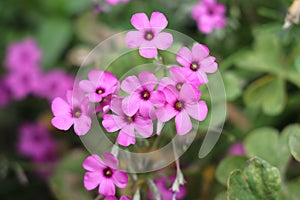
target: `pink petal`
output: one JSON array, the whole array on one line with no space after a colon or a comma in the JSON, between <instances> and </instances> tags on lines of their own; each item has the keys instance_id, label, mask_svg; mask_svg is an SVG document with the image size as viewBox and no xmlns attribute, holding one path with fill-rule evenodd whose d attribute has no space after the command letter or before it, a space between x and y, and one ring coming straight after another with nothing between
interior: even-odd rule
<instances>
[{"instance_id":1,"label":"pink petal","mask_svg":"<svg viewBox=\"0 0 300 200\"><path fill-rule=\"evenodd\" d=\"M200 70L207 73L213 73L217 71L218 67L217 63L215 61L215 57L209 56L211 57L209 57L205 59L200 62Z\"/></svg>"},{"instance_id":2,"label":"pink petal","mask_svg":"<svg viewBox=\"0 0 300 200\"><path fill-rule=\"evenodd\" d=\"M86 172L84 176L84 187L88 190L92 190L96 188L100 183L103 177L101 174L102 173L96 172Z\"/></svg>"},{"instance_id":3,"label":"pink petal","mask_svg":"<svg viewBox=\"0 0 300 200\"><path fill-rule=\"evenodd\" d=\"M156 45L151 42L146 42L144 41L140 46L139 50L139 54L144 57L147 58L155 58L153 57L157 56L158 52L156 47L154 46Z\"/></svg>"},{"instance_id":4,"label":"pink petal","mask_svg":"<svg viewBox=\"0 0 300 200\"><path fill-rule=\"evenodd\" d=\"M208 110L206 103L203 101L198 102L193 104L185 104L185 109L190 116L195 119L201 121L205 120L206 116L207 116Z\"/></svg>"},{"instance_id":5,"label":"pink petal","mask_svg":"<svg viewBox=\"0 0 300 200\"><path fill-rule=\"evenodd\" d=\"M122 106L122 99L120 98L113 98L111 101L111 110L115 113L119 115L123 115L124 111L123 113Z\"/></svg>"},{"instance_id":6,"label":"pink petal","mask_svg":"<svg viewBox=\"0 0 300 200\"><path fill-rule=\"evenodd\" d=\"M187 69L182 67L175 66L171 68L170 69L169 71L172 78L176 83L183 83L187 82L186 76L187 78Z\"/></svg>"},{"instance_id":7,"label":"pink petal","mask_svg":"<svg viewBox=\"0 0 300 200\"><path fill-rule=\"evenodd\" d=\"M102 169L107 167L103 162L101 158L97 155L94 154L90 156L85 159L82 165L84 169L88 170L89 171L98 171Z\"/></svg>"},{"instance_id":8,"label":"pink petal","mask_svg":"<svg viewBox=\"0 0 300 200\"><path fill-rule=\"evenodd\" d=\"M81 117L76 119L75 117L74 126L74 130L76 134L80 136L84 135L90 130L91 126L91 118L87 116L83 115Z\"/></svg>"},{"instance_id":9,"label":"pink petal","mask_svg":"<svg viewBox=\"0 0 300 200\"><path fill-rule=\"evenodd\" d=\"M140 106L140 104L142 100L140 99L140 95L136 93L133 93L132 95L125 98L122 102L122 108L124 112L127 116L132 116L137 113L138 110Z\"/></svg>"},{"instance_id":10,"label":"pink petal","mask_svg":"<svg viewBox=\"0 0 300 200\"><path fill-rule=\"evenodd\" d=\"M193 62L192 54L190 50L186 47L182 47L179 51L177 55L177 59L176 57L178 63L187 68L189 68L191 63Z\"/></svg>"},{"instance_id":11,"label":"pink petal","mask_svg":"<svg viewBox=\"0 0 300 200\"><path fill-rule=\"evenodd\" d=\"M199 99L198 99L200 95L199 94L194 88L191 84L187 83L183 84L182 88L179 93L179 99L182 100L186 103L191 102L198 102Z\"/></svg>"},{"instance_id":12,"label":"pink petal","mask_svg":"<svg viewBox=\"0 0 300 200\"><path fill-rule=\"evenodd\" d=\"M163 88L169 85L171 85L175 86L176 83L171 79L169 77L166 77L162 78L158 85L158 90L163 90Z\"/></svg>"},{"instance_id":13,"label":"pink petal","mask_svg":"<svg viewBox=\"0 0 300 200\"><path fill-rule=\"evenodd\" d=\"M150 92L154 89L158 81L154 74L151 73L147 71L143 71L145 72L141 72L138 76L138 78L142 86Z\"/></svg>"},{"instance_id":14,"label":"pink petal","mask_svg":"<svg viewBox=\"0 0 300 200\"><path fill-rule=\"evenodd\" d=\"M113 73L109 72L104 72L97 84L98 86L102 86L108 91L105 91L105 93L109 92L110 94L113 93L115 87L114 86L118 85L118 81L116 77Z\"/></svg>"},{"instance_id":15,"label":"pink petal","mask_svg":"<svg viewBox=\"0 0 300 200\"><path fill-rule=\"evenodd\" d=\"M121 129L117 138L117 141L120 145L125 146L129 146L131 144L135 144L136 141L134 133L134 129L133 125L129 125L129 127Z\"/></svg>"},{"instance_id":16,"label":"pink petal","mask_svg":"<svg viewBox=\"0 0 300 200\"><path fill-rule=\"evenodd\" d=\"M206 73L199 70L198 69L198 73L196 73L198 81L199 81L199 84L204 84L208 83L208 79Z\"/></svg>"},{"instance_id":17,"label":"pink petal","mask_svg":"<svg viewBox=\"0 0 300 200\"><path fill-rule=\"evenodd\" d=\"M55 98L52 102L51 108L54 115L55 116L61 116L59 115L70 116L71 118L71 108L69 104L61 98L60 97L56 97L58 98Z\"/></svg>"},{"instance_id":18,"label":"pink petal","mask_svg":"<svg viewBox=\"0 0 300 200\"><path fill-rule=\"evenodd\" d=\"M210 52L209 51L208 47L204 46L206 45L199 44L195 44L192 49L193 60L198 61L200 61L208 56Z\"/></svg>"},{"instance_id":19,"label":"pink petal","mask_svg":"<svg viewBox=\"0 0 300 200\"><path fill-rule=\"evenodd\" d=\"M151 95L150 99L149 99L152 104L158 106L163 106L165 102L165 98L166 98L163 92L161 91L155 91L151 93Z\"/></svg>"},{"instance_id":20,"label":"pink petal","mask_svg":"<svg viewBox=\"0 0 300 200\"><path fill-rule=\"evenodd\" d=\"M130 197L126 196L122 196L121 195L120 200L132 200Z\"/></svg>"},{"instance_id":21,"label":"pink petal","mask_svg":"<svg viewBox=\"0 0 300 200\"><path fill-rule=\"evenodd\" d=\"M56 116L58 117L54 117L51 121L52 125L58 129L61 130L65 130L65 131L69 129L71 129L69 128L73 125L74 121L73 118L64 116Z\"/></svg>"},{"instance_id":22,"label":"pink petal","mask_svg":"<svg viewBox=\"0 0 300 200\"><path fill-rule=\"evenodd\" d=\"M143 35L144 34L139 31L129 31L126 35L126 45L131 48L136 48L141 45L141 44L144 40Z\"/></svg>"},{"instance_id":23,"label":"pink petal","mask_svg":"<svg viewBox=\"0 0 300 200\"><path fill-rule=\"evenodd\" d=\"M103 76L103 71L101 70L96 69L94 70L93 70L88 73L88 77L90 81L92 81L93 84L96 85L100 78L101 77Z\"/></svg>"},{"instance_id":24,"label":"pink petal","mask_svg":"<svg viewBox=\"0 0 300 200\"><path fill-rule=\"evenodd\" d=\"M108 152L104 152L103 154L104 160L103 160L109 167L113 169L117 169L118 168L119 162L118 160L113 154Z\"/></svg>"},{"instance_id":25,"label":"pink petal","mask_svg":"<svg viewBox=\"0 0 300 200\"><path fill-rule=\"evenodd\" d=\"M137 132L142 136L146 138L151 136L153 132L153 125L152 120L143 118L144 117L138 116L135 119L134 126Z\"/></svg>"},{"instance_id":26,"label":"pink petal","mask_svg":"<svg viewBox=\"0 0 300 200\"><path fill-rule=\"evenodd\" d=\"M90 102L101 102L103 98L102 95L100 95L95 92L93 93L91 93L87 94L87 96Z\"/></svg>"},{"instance_id":27,"label":"pink petal","mask_svg":"<svg viewBox=\"0 0 300 200\"><path fill-rule=\"evenodd\" d=\"M159 121L164 122L166 122L173 118L177 113L177 112L170 104L166 104L164 107L160 107L156 109L156 115Z\"/></svg>"},{"instance_id":28,"label":"pink petal","mask_svg":"<svg viewBox=\"0 0 300 200\"><path fill-rule=\"evenodd\" d=\"M99 193L105 196L115 195L115 187L113 183L113 180L112 179L104 178L103 179L99 187Z\"/></svg>"},{"instance_id":29,"label":"pink petal","mask_svg":"<svg viewBox=\"0 0 300 200\"><path fill-rule=\"evenodd\" d=\"M111 114L106 114L104 115L103 116L102 124L103 126L106 130L106 131L110 132L114 132L120 129L122 127L116 122L115 118L119 117Z\"/></svg>"},{"instance_id":30,"label":"pink petal","mask_svg":"<svg viewBox=\"0 0 300 200\"><path fill-rule=\"evenodd\" d=\"M163 89L162 92L163 92L165 96L165 101L166 99L167 103L172 104L176 102L179 96L179 92L178 91L175 87L176 86L169 85Z\"/></svg>"},{"instance_id":31,"label":"pink petal","mask_svg":"<svg viewBox=\"0 0 300 200\"><path fill-rule=\"evenodd\" d=\"M125 171L119 170L118 170L114 172L112 178L115 185L120 188L125 188L128 182L128 176Z\"/></svg>"},{"instance_id":32,"label":"pink petal","mask_svg":"<svg viewBox=\"0 0 300 200\"><path fill-rule=\"evenodd\" d=\"M162 13L158 12L153 12L151 15L150 20L150 24L151 28L155 28L158 31L160 31L166 28L168 24L168 22L166 18Z\"/></svg>"},{"instance_id":33,"label":"pink petal","mask_svg":"<svg viewBox=\"0 0 300 200\"><path fill-rule=\"evenodd\" d=\"M127 78L122 81L121 85L121 89L128 93L129 94L133 93L135 91L140 88L141 88L141 85L139 79L135 76L128 76Z\"/></svg>"},{"instance_id":34,"label":"pink petal","mask_svg":"<svg viewBox=\"0 0 300 200\"><path fill-rule=\"evenodd\" d=\"M153 41L155 45L158 49L165 50L167 49L171 46L173 42L173 38L172 34L163 32L164 33L159 33L154 39Z\"/></svg>"},{"instance_id":35,"label":"pink petal","mask_svg":"<svg viewBox=\"0 0 300 200\"><path fill-rule=\"evenodd\" d=\"M176 128L177 133L180 135L184 135L190 131L192 130L192 124L189 116L186 111L182 110L175 118Z\"/></svg>"},{"instance_id":36,"label":"pink petal","mask_svg":"<svg viewBox=\"0 0 300 200\"><path fill-rule=\"evenodd\" d=\"M83 91L88 92L95 92L95 87L91 81L85 80L83 80L79 82L79 86Z\"/></svg>"},{"instance_id":37,"label":"pink petal","mask_svg":"<svg viewBox=\"0 0 300 200\"><path fill-rule=\"evenodd\" d=\"M139 112L143 117L150 117L151 110L153 110L154 109L152 103L149 101L145 101L143 99L140 103Z\"/></svg>"},{"instance_id":38,"label":"pink petal","mask_svg":"<svg viewBox=\"0 0 300 200\"><path fill-rule=\"evenodd\" d=\"M150 28L150 24L147 16L145 13L137 13L133 15L131 19L131 23L135 28L139 30L140 29Z\"/></svg>"},{"instance_id":39,"label":"pink petal","mask_svg":"<svg viewBox=\"0 0 300 200\"><path fill-rule=\"evenodd\" d=\"M103 199L106 200L119 200L114 196L107 196Z\"/></svg>"}]
</instances>

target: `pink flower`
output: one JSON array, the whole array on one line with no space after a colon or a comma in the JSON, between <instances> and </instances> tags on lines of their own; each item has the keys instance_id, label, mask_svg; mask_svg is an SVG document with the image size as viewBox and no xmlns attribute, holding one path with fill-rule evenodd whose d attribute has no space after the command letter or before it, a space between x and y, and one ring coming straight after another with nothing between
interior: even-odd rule
<instances>
[{"instance_id":1,"label":"pink flower","mask_svg":"<svg viewBox=\"0 0 300 200\"><path fill-rule=\"evenodd\" d=\"M116 92L119 86L119 83L116 77L110 72L104 72L100 70L93 70L89 72L88 76L89 80L84 80L80 81L79 85L82 90L86 92L88 97L91 102L101 102L103 97L105 97Z\"/></svg>"},{"instance_id":2,"label":"pink flower","mask_svg":"<svg viewBox=\"0 0 300 200\"><path fill-rule=\"evenodd\" d=\"M19 140L17 146L18 151L20 154L28 157L35 160L44 160L46 156L47 156L55 151L56 147L55 141L52 139L49 132L43 124L25 123L20 127L19 132Z\"/></svg>"},{"instance_id":3,"label":"pink flower","mask_svg":"<svg viewBox=\"0 0 300 200\"><path fill-rule=\"evenodd\" d=\"M229 155L245 155L245 151L243 143L239 142L238 142L234 144L230 147L230 148L228 152Z\"/></svg>"},{"instance_id":4,"label":"pink flower","mask_svg":"<svg viewBox=\"0 0 300 200\"><path fill-rule=\"evenodd\" d=\"M132 116L139 111L142 116L147 117L155 118L154 105L162 105L165 101L165 97L161 91L154 91L155 86L156 86L158 81L156 77L150 72L144 71L139 74L138 77L134 76L130 76L125 79L121 84L121 88L130 95L123 100L122 104L122 108L124 112L127 116Z\"/></svg>"},{"instance_id":5,"label":"pink flower","mask_svg":"<svg viewBox=\"0 0 300 200\"><path fill-rule=\"evenodd\" d=\"M116 5L120 3L126 3L130 1L131 0L105 0L106 3L112 5Z\"/></svg>"},{"instance_id":6,"label":"pink flower","mask_svg":"<svg viewBox=\"0 0 300 200\"><path fill-rule=\"evenodd\" d=\"M117 170L119 162L115 156L110 153L107 152L103 153L104 161L97 155L92 155L86 158L83 164L83 168L87 170L84 177L84 185L87 190L91 190L96 188L99 184L99 190L98 190L101 195L108 196L114 196L116 192L115 191L115 185L120 188L125 188L127 184L128 180L128 176L125 172L121 170Z\"/></svg>"},{"instance_id":7,"label":"pink flower","mask_svg":"<svg viewBox=\"0 0 300 200\"><path fill-rule=\"evenodd\" d=\"M119 134L117 138L117 142L121 145L125 146L129 146L131 144L135 144L136 139L135 136L135 131L145 138L151 136L151 135L153 131L153 127L152 120L149 118L142 117L139 113L137 113L131 116L126 115L122 109L122 99L118 98L114 98L111 102L111 110L116 114L104 114L102 124L107 131L110 132L114 132L120 130Z\"/></svg>"},{"instance_id":8,"label":"pink flower","mask_svg":"<svg viewBox=\"0 0 300 200\"><path fill-rule=\"evenodd\" d=\"M102 113L106 113L110 110L111 100L113 96L114 95L109 95L107 96L102 98L102 100L99 104L95 109L95 112L98 113L102 111L104 112Z\"/></svg>"},{"instance_id":9,"label":"pink flower","mask_svg":"<svg viewBox=\"0 0 300 200\"><path fill-rule=\"evenodd\" d=\"M4 64L8 69L15 70L21 70L29 67L38 65L39 61L41 60L42 54L41 50L40 50L35 41L33 38L28 38L21 41L18 41L9 45L7 51L6 57L4 63Z\"/></svg>"},{"instance_id":10,"label":"pink flower","mask_svg":"<svg viewBox=\"0 0 300 200\"><path fill-rule=\"evenodd\" d=\"M113 196L106 196L104 200L118 200L117 197ZM121 195L120 200L131 200L131 198L127 196L122 196Z\"/></svg>"},{"instance_id":11,"label":"pink flower","mask_svg":"<svg viewBox=\"0 0 300 200\"><path fill-rule=\"evenodd\" d=\"M162 177L156 178L155 177L154 182L158 190L161 195L162 200L171 200L173 195L173 193L170 187L171 187L171 185L175 180L176 177L174 175L167 177ZM178 200L183 199L186 195L186 189L184 185L180 185L179 190L180 191L176 193L176 199ZM148 197L150 200L154 200L154 196L151 190L148 195Z\"/></svg>"},{"instance_id":12,"label":"pink flower","mask_svg":"<svg viewBox=\"0 0 300 200\"><path fill-rule=\"evenodd\" d=\"M177 58L177 62L181 64L183 66L188 70L190 80L194 80L195 81L199 84L205 84L209 81L208 80L206 73L213 73L217 71L218 66L216 62L215 61L215 57L211 56L209 56L209 50L205 45L199 44L195 44L192 49L192 52L186 47L181 48L178 53Z\"/></svg>"},{"instance_id":13,"label":"pink flower","mask_svg":"<svg viewBox=\"0 0 300 200\"><path fill-rule=\"evenodd\" d=\"M73 92L68 90L67 95L67 101L66 101L59 97L55 98L52 102L52 111L54 115L54 117L51 121L54 127L61 130L67 130L73 125L74 125L74 129L76 134L80 136L85 134L90 130L91 126L91 119L88 114L89 110L89 105L87 99L82 95L84 94L73 94Z\"/></svg>"},{"instance_id":14,"label":"pink flower","mask_svg":"<svg viewBox=\"0 0 300 200\"><path fill-rule=\"evenodd\" d=\"M192 125L190 117L191 117L197 120L202 121L206 118L208 110L206 103L203 101L199 101L199 94L197 94L195 90L189 83L185 83L179 92L174 86L170 85L164 88L163 91L166 97L166 103L164 106L160 107L156 110L157 117L159 121L163 122L167 122L175 116L176 130L179 135L183 135L187 133L192 129Z\"/></svg>"},{"instance_id":15,"label":"pink flower","mask_svg":"<svg viewBox=\"0 0 300 200\"><path fill-rule=\"evenodd\" d=\"M226 24L227 22L225 16L226 9L224 5L220 3L217 3L216 0L202 0L193 8L192 13L192 18L197 21L199 30L204 33L207 34L211 33L214 29L219 29L223 28Z\"/></svg>"},{"instance_id":16,"label":"pink flower","mask_svg":"<svg viewBox=\"0 0 300 200\"><path fill-rule=\"evenodd\" d=\"M67 91L72 89L73 87L74 81L74 77L68 74L65 71L58 69L48 72L41 77L43 84L39 84L37 94L38 96L47 98L50 102L51 101L56 97L64 97Z\"/></svg>"},{"instance_id":17,"label":"pink flower","mask_svg":"<svg viewBox=\"0 0 300 200\"><path fill-rule=\"evenodd\" d=\"M153 12L151 16L150 21L149 20L145 13L138 13L133 15L131 19L131 24L139 31L129 31L126 36L126 42L127 46L131 48L135 48L139 47L139 51L140 55L146 58L154 58L158 53L157 49L164 50L169 48L173 42L173 37L170 33L160 32L167 27L168 22L166 18L162 13L158 12Z\"/></svg>"}]
</instances>

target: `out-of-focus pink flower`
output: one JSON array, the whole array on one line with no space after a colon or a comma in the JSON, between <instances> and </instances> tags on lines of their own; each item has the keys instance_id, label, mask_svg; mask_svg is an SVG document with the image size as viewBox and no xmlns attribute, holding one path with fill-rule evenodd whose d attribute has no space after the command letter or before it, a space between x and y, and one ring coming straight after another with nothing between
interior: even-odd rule
<instances>
[{"instance_id":1,"label":"out-of-focus pink flower","mask_svg":"<svg viewBox=\"0 0 300 200\"><path fill-rule=\"evenodd\" d=\"M120 3L126 3L130 1L131 0L105 0L106 3L112 5L116 5Z\"/></svg>"},{"instance_id":2,"label":"out-of-focus pink flower","mask_svg":"<svg viewBox=\"0 0 300 200\"><path fill-rule=\"evenodd\" d=\"M151 119L149 118L142 117L139 113L137 113L132 116L130 116L126 115L122 109L122 99L118 98L114 98L111 102L111 110L116 114L104 114L102 124L107 131L110 132L114 132L120 130L117 140L117 142L121 145L125 146L129 146L131 144L135 144L136 140L135 135L135 130L142 136L146 138L150 136L152 136L151 135L153 131L153 124Z\"/></svg>"},{"instance_id":3,"label":"out-of-focus pink flower","mask_svg":"<svg viewBox=\"0 0 300 200\"><path fill-rule=\"evenodd\" d=\"M69 90L72 90L74 82L74 77L68 74L64 71L59 69L54 69L56 70L50 71L41 76L40 83L38 86L38 90L36 93L38 96L46 98L50 101L51 101L56 97L63 97L67 94L65 93Z\"/></svg>"},{"instance_id":4,"label":"out-of-focus pink flower","mask_svg":"<svg viewBox=\"0 0 300 200\"><path fill-rule=\"evenodd\" d=\"M91 102L101 102L103 97L105 97L112 94L116 92L119 87L119 82L115 76L110 72L106 72L99 70L93 70L89 72L88 76L89 80L84 80L80 81L79 85L82 90L86 92L88 97Z\"/></svg>"},{"instance_id":5,"label":"out-of-focus pink flower","mask_svg":"<svg viewBox=\"0 0 300 200\"><path fill-rule=\"evenodd\" d=\"M9 90L11 94L12 98L19 100L23 99L28 96L27 95L36 93L40 84L41 72L39 67L37 66L33 66L29 68L21 68L17 71L12 71L7 74L4 78L5 84Z\"/></svg>"},{"instance_id":6,"label":"out-of-focus pink flower","mask_svg":"<svg viewBox=\"0 0 300 200\"><path fill-rule=\"evenodd\" d=\"M25 123L20 127L19 132L19 138L17 148L19 153L34 160L45 160L49 153L53 153L54 152L56 147L55 142L51 137L49 132L43 124Z\"/></svg>"},{"instance_id":7,"label":"out-of-focus pink flower","mask_svg":"<svg viewBox=\"0 0 300 200\"><path fill-rule=\"evenodd\" d=\"M225 17L226 9L226 8L223 4L219 3L215 0L200 0L200 2L193 8L192 13L192 18L197 21L198 27L199 30L204 33L207 34L211 33L214 29L220 29L224 27L226 25L227 21Z\"/></svg>"},{"instance_id":8,"label":"out-of-focus pink flower","mask_svg":"<svg viewBox=\"0 0 300 200\"><path fill-rule=\"evenodd\" d=\"M118 200L118 198L114 196L107 196L103 199L106 200ZM131 200L131 198L127 196L122 196L121 195L120 200Z\"/></svg>"},{"instance_id":9,"label":"out-of-focus pink flower","mask_svg":"<svg viewBox=\"0 0 300 200\"><path fill-rule=\"evenodd\" d=\"M173 199L173 193L170 187L175 180L176 176L174 175L167 177L162 177L156 178L155 177L154 182L161 196L162 200L169 200ZM179 190L180 191L176 193L176 199L179 200L184 198L186 194L186 189L184 185L180 185ZM148 194L148 196L150 200L154 200L154 196L151 190Z\"/></svg>"},{"instance_id":10,"label":"out-of-focus pink flower","mask_svg":"<svg viewBox=\"0 0 300 200\"><path fill-rule=\"evenodd\" d=\"M170 33L160 32L167 27L168 22L166 18L162 13L158 12L153 12L151 16L150 21L145 13L138 13L133 15L131 19L131 24L139 31L129 31L126 36L126 42L127 46L131 48L135 48L139 47L139 51L140 55L146 58L154 58L158 53L157 49L164 50L168 49L172 45L173 41L173 37Z\"/></svg>"},{"instance_id":11,"label":"out-of-focus pink flower","mask_svg":"<svg viewBox=\"0 0 300 200\"><path fill-rule=\"evenodd\" d=\"M209 56L209 50L205 45L199 44L195 44L192 49L192 51L191 51L186 47L181 48L178 53L177 58L177 62L179 63L187 69L189 74L189 78L191 81L195 81L199 84L205 84L208 82L207 73L213 73L217 71L218 65L215 61L215 57L211 56Z\"/></svg>"},{"instance_id":12,"label":"out-of-focus pink flower","mask_svg":"<svg viewBox=\"0 0 300 200\"><path fill-rule=\"evenodd\" d=\"M80 136L84 135L90 130L91 126L91 119L89 116L89 104L87 98L85 98L81 92L75 93L71 92L73 91L68 91L67 94L67 101L66 101L59 97L55 98L52 103L52 111L54 115L54 117L51 121L54 127L61 130L68 130L73 124L74 126L74 130L76 134Z\"/></svg>"},{"instance_id":13,"label":"out-of-focus pink flower","mask_svg":"<svg viewBox=\"0 0 300 200\"><path fill-rule=\"evenodd\" d=\"M192 128L192 123L190 117L191 117L197 120L202 121L206 118L208 110L206 103L204 101L200 101L199 98L201 95L192 87L189 83L185 83L179 92L174 86L170 85L164 88L163 91L165 95L166 99L166 103L164 106L157 108L156 112L158 120L162 122L167 122L175 116L176 131L179 135L183 135L189 132Z\"/></svg>"},{"instance_id":14,"label":"out-of-focus pink flower","mask_svg":"<svg viewBox=\"0 0 300 200\"><path fill-rule=\"evenodd\" d=\"M155 86L156 86L158 81L156 77L150 72L144 71L139 74L138 77L134 76L130 76L125 79L121 85L121 89L131 95L123 99L122 106L124 113L128 116L132 116L139 111L142 116L147 117L155 118L154 105L162 105L165 103L165 99L164 94L160 91L154 91Z\"/></svg>"},{"instance_id":15,"label":"out-of-focus pink flower","mask_svg":"<svg viewBox=\"0 0 300 200\"><path fill-rule=\"evenodd\" d=\"M245 155L245 151L243 143L239 142L238 142L234 144L230 147L230 148L228 152L229 155Z\"/></svg>"},{"instance_id":16,"label":"out-of-focus pink flower","mask_svg":"<svg viewBox=\"0 0 300 200\"><path fill-rule=\"evenodd\" d=\"M83 168L87 170L84 177L84 185L87 190L91 190L96 188L99 184L99 188L98 192L102 195L107 196L114 196L116 192L115 191L115 185L120 188L125 188L128 182L128 177L125 171L117 170L119 163L118 159L114 155L110 153L103 153L104 161L97 155L92 155L86 158L83 164Z\"/></svg>"},{"instance_id":17,"label":"out-of-focus pink flower","mask_svg":"<svg viewBox=\"0 0 300 200\"><path fill-rule=\"evenodd\" d=\"M102 100L99 104L95 109L95 112L98 113L100 112L107 113L110 109L111 102L113 95L109 95L107 96L102 98Z\"/></svg>"},{"instance_id":18,"label":"out-of-focus pink flower","mask_svg":"<svg viewBox=\"0 0 300 200\"><path fill-rule=\"evenodd\" d=\"M33 67L37 66L41 59L42 55L42 53L40 49L33 38L28 38L21 41L18 41L9 45L7 51L6 57L4 63L4 64L8 69L13 70L21 70L25 68L30 68L32 65Z\"/></svg>"},{"instance_id":19,"label":"out-of-focus pink flower","mask_svg":"<svg viewBox=\"0 0 300 200\"><path fill-rule=\"evenodd\" d=\"M8 104L11 97L10 94L8 87L6 85L5 81L1 79L0 80L0 107L3 107L7 105Z\"/></svg>"}]
</instances>

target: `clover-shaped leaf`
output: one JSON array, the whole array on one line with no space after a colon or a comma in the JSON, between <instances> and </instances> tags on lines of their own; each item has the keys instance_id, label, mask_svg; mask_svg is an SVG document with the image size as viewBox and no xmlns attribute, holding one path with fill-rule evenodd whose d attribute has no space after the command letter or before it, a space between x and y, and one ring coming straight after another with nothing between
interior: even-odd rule
<instances>
[{"instance_id":1,"label":"clover-shaped leaf","mask_svg":"<svg viewBox=\"0 0 300 200\"><path fill-rule=\"evenodd\" d=\"M300 162L300 126L298 125L291 125L289 128L290 133L289 138L289 145L290 151L293 156L296 160Z\"/></svg>"}]
</instances>

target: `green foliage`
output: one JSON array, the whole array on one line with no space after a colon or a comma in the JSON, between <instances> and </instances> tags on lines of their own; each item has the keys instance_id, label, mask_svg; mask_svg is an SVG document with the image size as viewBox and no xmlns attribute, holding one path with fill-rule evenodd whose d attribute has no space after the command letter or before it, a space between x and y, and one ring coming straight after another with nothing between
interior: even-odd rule
<instances>
[{"instance_id":1,"label":"green foliage","mask_svg":"<svg viewBox=\"0 0 300 200\"><path fill-rule=\"evenodd\" d=\"M289 132L290 132L288 144L289 144L290 151L293 156L296 160L300 162L300 126L298 125L294 125L289 127Z\"/></svg>"}]
</instances>

